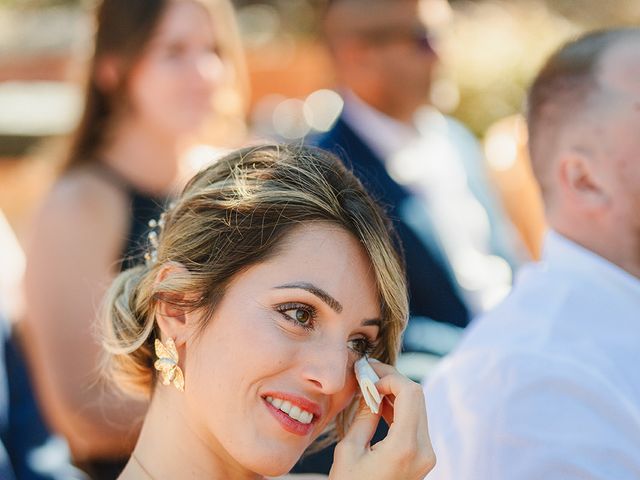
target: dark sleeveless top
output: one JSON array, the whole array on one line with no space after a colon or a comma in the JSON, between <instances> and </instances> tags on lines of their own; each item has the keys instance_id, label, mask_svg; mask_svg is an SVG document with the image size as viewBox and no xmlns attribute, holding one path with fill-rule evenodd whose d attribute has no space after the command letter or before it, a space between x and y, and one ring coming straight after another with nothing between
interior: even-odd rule
<instances>
[{"instance_id":1,"label":"dark sleeveless top","mask_svg":"<svg viewBox=\"0 0 640 480\"><path fill-rule=\"evenodd\" d=\"M126 236L123 240L124 247L119 262L121 271L143 263L145 253L149 251L150 247L148 240L148 235L151 230L149 220L158 220L169 202L169 197L151 196L140 191L118 172L104 162L98 162L95 169L98 175L124 192L129 197L129 227Z\"/></svg>"},{"instance_id":2,"label":"dark sleeveless top","mask_svg":"<svg viewBox=\"0 0 640 480\"><path fill-rule=\"evenodd\" d=\"M148 233L152 230L149 226L149 221L153 219L158 221L168 202L166 198L154 197L147 196L136 190L129 190L131 213L129 231L126 239L126 243L122 253L121 264L121 270L125 270L144 262L144 256L150 247L148 239Z\"/></svg>"},{"instance_id":3,"label":"dark sleeveless top","mask_svg":"<svg viewBox=\"0 0 640 480\"><path fill-rule=\"evenodd\" d=\"M118 172L104 162L96 162L94 171L97 175L106 180L126 194L129 200L129 226L126 235L123 239L123 247L120 259L118 260L120 271L122 271L145 262L144 255L151 248L147 237L150 230L149 221L153 219L157 221L164 210L170 199L166 197L154 197L140 191ZM129 457L117 459L102 459L98 458L79 463L78 466L88 474L92 480L115 480L123 470Z\"/></svg>"}]
</instances>

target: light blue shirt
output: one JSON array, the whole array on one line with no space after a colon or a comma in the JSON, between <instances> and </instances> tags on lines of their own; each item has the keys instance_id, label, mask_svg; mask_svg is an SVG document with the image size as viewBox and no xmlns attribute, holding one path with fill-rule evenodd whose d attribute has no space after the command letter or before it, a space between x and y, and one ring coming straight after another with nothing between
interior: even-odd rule
<instances>
[{"instance_id":1,"label":"light blue shirt","mask_svg":"<svg viewBox=\"0 0 640 480\"><path fill-rule=\"evenodd\" d=\"M541 261L522 268L510 296L495 309L473 322L459 347L440 364L425 386L430 429L438 463L428 480L503 480L576 479L628 480L640 478L640 280L622 269L554 232L548 232Z\"/></svg>"}]
</instances>

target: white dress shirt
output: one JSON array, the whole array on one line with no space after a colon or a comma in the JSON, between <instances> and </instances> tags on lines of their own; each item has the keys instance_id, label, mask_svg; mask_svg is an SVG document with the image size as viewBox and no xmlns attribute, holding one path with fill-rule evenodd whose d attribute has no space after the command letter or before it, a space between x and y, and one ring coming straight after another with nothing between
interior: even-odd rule
<instances>
[{"instance_id":1,"label":"white dress shirt","mask_svg":"<svg viewBox=\"0 0 640 480\"><path fill-rule=\"evenodd\" d=\"M495 480L588 479L615 480L640 479L640 280L602 258L554 232L548 232L541 262L523 267L509 297L494 310L474 322L456 350L440 364L425 386L430 430L437 457L437 466L427 480Z\"/></svg>"}]
</instances>

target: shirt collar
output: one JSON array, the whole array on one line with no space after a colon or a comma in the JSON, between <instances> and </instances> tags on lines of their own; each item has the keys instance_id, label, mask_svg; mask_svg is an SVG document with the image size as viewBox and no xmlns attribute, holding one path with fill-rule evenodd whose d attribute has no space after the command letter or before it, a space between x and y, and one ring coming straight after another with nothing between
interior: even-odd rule
<instances>
[{"instance_id":1,"label":"shirt collar","mask_svg":"<svg viewBox=\"0 0 640 480\"><path fill-rule=\"evenodd\" d=\"M345 122L385 161L391 158L409 144L419 138L419 134L416 128L401 122L378 111L359 98L352 91L348 90L342 93L345 102L342 115Z\"/></svg>"},{"instance_id":2,"label":"shirt collar","mask_svg":"<svg viewBox=\"0 0 640 480\"><path fill-rule=\"evenodd\" d=\"M543 261L552 269L560 269L574 273L578 275L596 279L601 284L607 284L618 291L628 293L633 303L640 303L640 279L604 258L567 238L553 230L549 230L545 237L542 255Z\"/></svg>"}]
</instances>

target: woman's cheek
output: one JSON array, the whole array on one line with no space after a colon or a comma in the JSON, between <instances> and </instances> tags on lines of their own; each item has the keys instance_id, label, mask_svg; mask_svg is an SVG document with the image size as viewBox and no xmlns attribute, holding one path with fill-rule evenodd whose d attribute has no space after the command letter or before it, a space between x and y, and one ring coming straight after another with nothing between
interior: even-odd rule
<instances>
[{"instance_id":1,"label":"woman's cheek","mask_svg":"<svg viewBox=\"0 0 640 480\"><path fill-rule=\"evenodd\" d=\"M350 405L355 398L357 393L356 389L357 383L354 375L349 376L345 387L342 392L335 394L332 400L332 407L329 415L327 419L327 424L335 419L336 416Z\"/></svg>"}]
</instances>

